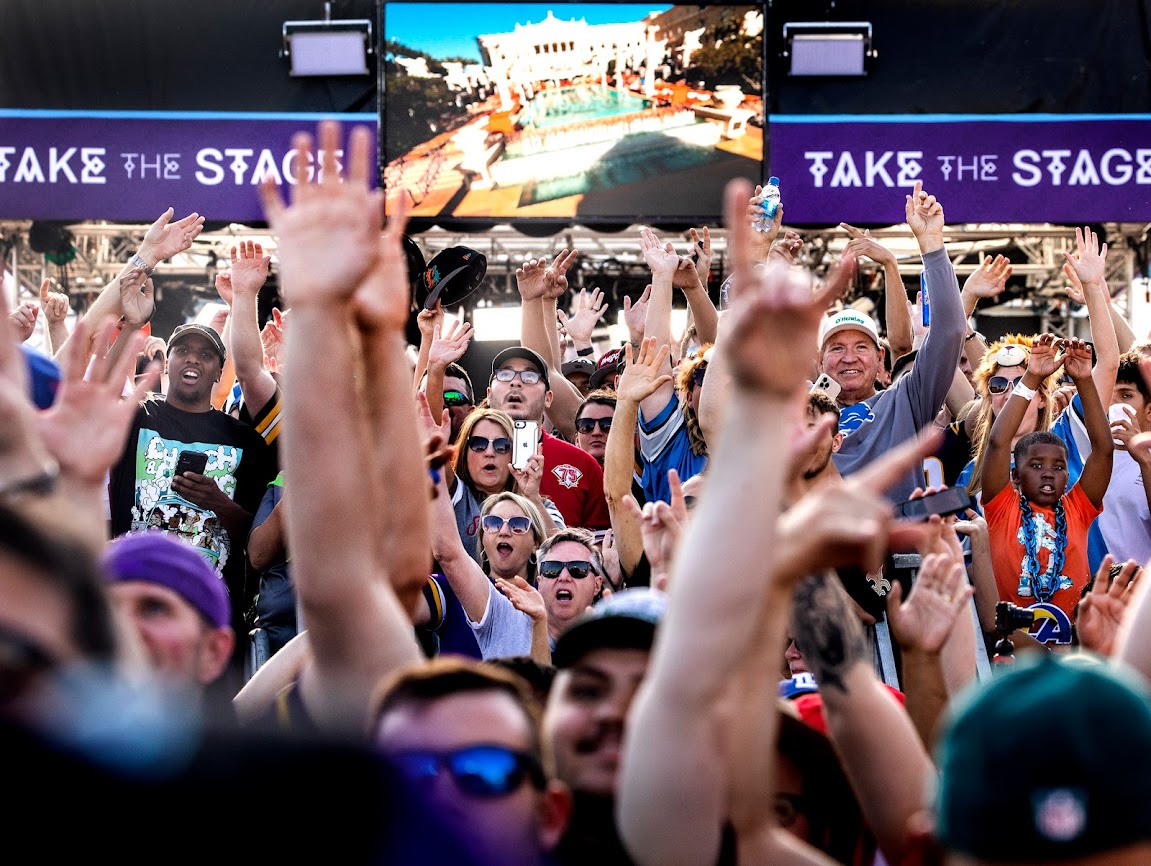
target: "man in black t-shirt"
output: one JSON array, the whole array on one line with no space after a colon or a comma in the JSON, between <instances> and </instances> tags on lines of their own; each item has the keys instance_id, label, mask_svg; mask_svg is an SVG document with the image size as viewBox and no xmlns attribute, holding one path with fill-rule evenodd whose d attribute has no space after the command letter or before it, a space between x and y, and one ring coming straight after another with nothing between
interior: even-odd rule
<instances>
[{"instance_id":1,"label":"man in black t-shirt","mask_svg":"<svg viewBox=\"0 0 1151 866\"><path fill-rule=\"evenodd\" d=\"M143 402L136 414L122 456L111 472L109 495L112 535L154 529L172 533L193 545L224 575L231 595L234 628L242 628L244 550L253 516L266 486L275 473L266 442L253 428L211 407L212 387L219 380L226 355L223 344L216 332L204 325L192 324L177 327L169 343L169 392L166 400L152 399ZM182 453L201 453L206 459L202 470L175 472Z\"/></svg>"}]
</instances>

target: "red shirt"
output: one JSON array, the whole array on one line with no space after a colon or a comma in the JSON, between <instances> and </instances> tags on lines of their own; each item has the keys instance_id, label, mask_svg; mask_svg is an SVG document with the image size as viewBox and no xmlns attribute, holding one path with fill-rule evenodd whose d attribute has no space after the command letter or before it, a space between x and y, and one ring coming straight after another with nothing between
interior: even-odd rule
<instances>
[{"instance_id":1,"label":"red shirt","mask_svg":"<svg viewBox=\"0 0 1151 866\"><path fill-rule=\"evenodd\" d=\"M581 527L593 530L610 529L610 519L603 489L603 474L601 466L591 455L573 445L544 432L542 442L544 465L540 489L541 495L553 501L569 527Z\"/></svg>"}]
</instances>

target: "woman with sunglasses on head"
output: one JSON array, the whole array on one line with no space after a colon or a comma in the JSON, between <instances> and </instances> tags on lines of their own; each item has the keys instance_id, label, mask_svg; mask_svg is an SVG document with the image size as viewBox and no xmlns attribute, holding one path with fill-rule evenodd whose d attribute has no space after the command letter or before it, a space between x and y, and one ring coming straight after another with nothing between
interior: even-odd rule
<instances>
[{"instance_id":1,"label":"woman with sunglasses on head","mask_svg":"<svg viewBox=\"0 0 1151 866\"><path fill-rule=\"evenodd\" d=\"M540 509L524 496L508 491L498 492L485 500L479 516L481 530L480 559L478 563L469 555L457 530L446 478L441 478L437 485L438 494L432 504L432 552L465 614L483 659L529 655L540 664L550 664L546 611L540 594L534 587L536 550L547 537Z\"/></svg>"},{"instance_id":2,"label":"woman with sunglasses on head","mask_svg":"<svg viewBox=\"0 0 1151 866\"><path fill-rule=\"evenodd\" d=\"M458 530L466 550L477 562L481 561L479 544L481 507L486 497L505 491L517 492L533 503L542 516L545 535L551 535L565 525L562 516L554 504L539 493L544 466L542 453L538 450L523 471L511 466L514 431L512 419L502 411L478 407L467 416L460 428L455 456L449 467L448 482Z\"/></svg>"}]
</instances>

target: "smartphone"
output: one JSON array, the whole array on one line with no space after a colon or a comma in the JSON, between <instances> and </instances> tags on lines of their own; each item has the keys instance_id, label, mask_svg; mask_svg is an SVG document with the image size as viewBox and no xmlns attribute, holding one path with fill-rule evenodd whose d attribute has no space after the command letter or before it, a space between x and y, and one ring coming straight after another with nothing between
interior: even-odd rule
<instances>
[{"instance_id":1,"label":"smartphone","mask_svg":"<svg viewBox=\"0 0 1151 866\"><path fill-rule=\"evenodd\" d=\"M515 420L514 425L514 432L512 458L512 467L521 470L527 466L529 460L536 452L539 442L539 422L531 421Z\"/></svg>"},{"instance_id":2,"label":"smartphone","mask_svg":"<svg viewBox=\"0 0 1151 866\"><path fill-rule=\"evenodd\" d=\"M208 460L208 455L203 452L184 450L179 453L175 469L175 476L179 476L188 471L199 474L203 474Z\"/></svg>"},{"instance_id":3,"label":"smartphone","mask_svg":"<svg viewBox=\"0 0 1151 866\"><path fill-rule=\"evenodd\" d=\"M815 381L809 391L820 390L824 391L833 401L837 400L841 388L839 384L827 374L823 372Z\"/></svg>"},{"instance_id":4,"label":"smartphone","mask_svg":"<svg viewBox=\"0 0 1151 866\"><path fill-rule=\"evenodd\" d=\"M961 487L952 487L915 499L908 500L895 506L894 511L896 517L915 519L926 518L933 515L947 516L964 512L972 506L972 500L966 489Z\"/></svg>"}]
</instances>

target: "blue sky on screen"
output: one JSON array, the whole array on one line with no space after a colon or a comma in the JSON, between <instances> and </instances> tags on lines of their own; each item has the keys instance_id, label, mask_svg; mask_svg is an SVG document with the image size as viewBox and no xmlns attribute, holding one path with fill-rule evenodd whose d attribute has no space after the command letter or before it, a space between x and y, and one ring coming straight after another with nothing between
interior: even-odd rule
<instances>
[{"instance_id":1,"label":"blue sky on screen","mask_svg":"<svg viewBox=\"0 0 1151 866\"><path fill-rule=\"evenodd\" d=\"M674 4L658 3L459 3L423 2L419 3L387 2L384 8L384 34L386 38L425 52L437 58L460 57L481 60L475 38L477 34L511 32L516 24L535 23L545 19L549 10L561 20L584 19L590 24L617 23L638 21L650 13L667 10Z\"/></svg>"}]
</instances>

